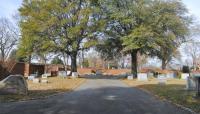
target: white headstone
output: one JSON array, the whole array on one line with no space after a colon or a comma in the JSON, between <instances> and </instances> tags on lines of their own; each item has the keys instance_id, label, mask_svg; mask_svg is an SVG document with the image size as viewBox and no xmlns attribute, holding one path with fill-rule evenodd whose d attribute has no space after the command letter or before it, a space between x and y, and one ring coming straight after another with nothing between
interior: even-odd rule
<instances>
[{"instance_id":1,"label":"white headstone","mask_svg":"<svg viewBox=\"0 0 200 114\"><path fill-rule=\"evenodd\" d=\"M189 77L187 79L186 89L189 90L195 90L196 88L196 82L195 78Z\"/></svg>"},{"instance_id":2,"label":"white headstone","mask_svg":"<svg viewBox=\"0 0 200 114\"><path fill-rule=\"evenodd\" d=\"M41 83L48 83L48 80L47 79L43 79L42 81L41 79Z\"/></svg>"},{"instance_id":3,"label":"white headstone","mask_svg":"<svg viewBox=\"0 0 200 114\"><path fill-rule=\"evenodd\" d=\"M42 79L47 79L49 77L45 74L43 74L42 77Z\"/></svg>"},{"instance_id":4,"label":"white headstone","mask_svg":"<svg viewBox=\"0 0 200 114\"><path fill-rule=\"evenodd\" d=\"M159 82L157 83L164 85L166 84L167 80L166 76L164 74L160 74L159 76L158 74L158 80Z\"/></svg>"},{"instance_id":5,"label":"white headstone","mask_svg":"<svg viewBox=\"0 0 200 114\"><path fill-rule=\"evenodd\" d=\"M102 72L98 70L96 71L96 75L102 75Z\"/></svg>"},{"instance_id":6,"label":"white headstone","mask_svg":"<svg viewBox=\"0 0 200 114\"><path fill-rule=\"evenodd\" d=\"M174 73L167 73L166 76L168 79L173 79L174 77Z\"/></svg>"},{"instance_id":7,"label":"white headstone","mask_svg":"<svg viewBox=\"0 0 200 114\"><path fill-rule=\"evenodd\" d=\"M35 78L34 80L33 78L33 83L39 83L40 81L40 79L39 78Z\"/></svg>"},{"instance_id":8,"label":"white headstone","mask_svg":"<svg viewBox=\"0 0 200 114\"><path fill-rule=\"evenodd\" d=\"M153 77L155 75L153 73L149 72L147 74L148 77Z\"/></svg>"},{"instance_id":9,"label":"white headstone","mask_svg":"<svg viewBox=\"0 0 200 114\"><path fill-rule=\"evenodd\" d=\"M33 80L35 77L36 76L28 76L28 80Z\"/></svg>"},{"instance_id":10,"label":"white headstone","mask_svg":"<svg viewBox=\"0 0 200 114\"><path fill-rule=\"evenodd\" d=\"M58 74L58 76L62 77L66 77L67 75L65 71L59 71Z\"/></svg>"},{"instance_id":11,"label":"white headstone","mask_svg":"<svg viewBox=\"0 0 200 114\"><path fill-rule=\"evenodd\" d=\"M129 80L133 80L133 76L127 76L128 81Z\"/></svg>"},{"instance_id":12,"label":"white headstone","mask_svg":"<svg viewBox=\"0 0 200 114\"><path fill-rule=\"evenodd\" d=\"M78 78L78 72L72 72L72 78Z\"/></svg>"},{"instance_id":13,"label":"white headstone","mask_svg":"<svg viewBox=\"0 0 200 114\"><path fill-rule=\"evenodd\" d=\"M48 77L52 76L51 75L51 73L46 73L45 75Z\"/></svg>"},{"instance_id":14,"label":"white headstone","mask_svg":"<svg viewBox=\"0 0 200 114\"><path fill-rule=\"evenodd\" d=\"M30 74L30 76L28 76L28 80L32 80L36 78L38 76L35 74Z\"/></svg>"},{"instance_id":15,"label":"white headstone","mask_svg":"<svg viewBox=\"0 0 200 114\"><path fill-rule=\"evenodd\" d=\"M139 73L137 77L138 81L148 81L147 74L145 73Z\"/></svg>"},{"instance_id":16,"label":"white headstone","mask_svg":"<svg viewBox=\"0 0 200 114\"><path fill-rule=\"evenodd\" d=\"M188 76L189 78L189 73L182 73L181 75L181 79L187 80Z\"/></svg>"}]
</instances>

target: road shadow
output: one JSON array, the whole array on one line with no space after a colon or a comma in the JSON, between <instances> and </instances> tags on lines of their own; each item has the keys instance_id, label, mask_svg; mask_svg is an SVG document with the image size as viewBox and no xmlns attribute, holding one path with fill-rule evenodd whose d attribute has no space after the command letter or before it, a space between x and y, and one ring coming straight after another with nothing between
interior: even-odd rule
<instances>
[{"instance_id":1,"label":"road shadow","mask_svg":"<svg viewBox=\"0 0 200 114\"><path fill-rule=\"evenodd\" d=\"M81 75L80 78L91 79L103 79L116 80L125 79L128 77L125 75L108 75L98 74L100 75L92 74L84 74L86 75Z\"/></svg>"}]
</instances>

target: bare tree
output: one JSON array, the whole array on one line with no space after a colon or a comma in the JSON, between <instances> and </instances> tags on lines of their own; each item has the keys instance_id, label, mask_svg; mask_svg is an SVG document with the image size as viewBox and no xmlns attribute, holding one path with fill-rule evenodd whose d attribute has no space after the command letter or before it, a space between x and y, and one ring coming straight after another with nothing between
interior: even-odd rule
<instances>
[{"instance_id":1,"label":"bare tree","mask_svg":"<svg viewBox=\"0 0 200 114\"><path fill-rule=\"evenodd\" d=\"M190 41L192 42L188 42L185 47L185 49L184 49L186 54L190 57L191 57L192 60L192 64L194 68L196 68L198 64L198 59L200 56L200 42Z\"/></svg>"},{"instance_id":2,"label":"bare tree","mask_svg":"<svg viewBox=\"0 0 200 114\"><path fill-rule=\"evenodd\" d=\"M190 28L190 33L189 37L184 46L184 50L185 54L190 58L187 58L186 63L187 64L189 65L189 63L192 63L193 68L195 68L196 69L199 63L200 53L200 39L199 41L200 34L200 23L195 22L195 24L193 24Z\"/></svg>"},{"instance_id":3,"label":"bare tree","mask_svg":"<svg viewBox=\"0 0 200 114\"><path fill-rule=\"evenodd\" d=\"M0 18L0 61L2 61L4 63L8 58L11 51L14 47L16 44L18 40L18 38L17 31L15 27L11 22L12 21L8 21L10 20L6 18Z\"/></svg>"}]
</instances>

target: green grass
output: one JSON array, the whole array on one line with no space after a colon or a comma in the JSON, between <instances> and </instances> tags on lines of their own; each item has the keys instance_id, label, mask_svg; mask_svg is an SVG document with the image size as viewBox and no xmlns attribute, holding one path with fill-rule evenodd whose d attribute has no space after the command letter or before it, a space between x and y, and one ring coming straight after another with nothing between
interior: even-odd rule
<instances>
[{"instance_id":1,"label":"green grass","mask_svg":"<svg viewBox=\"0 0 200 114\"><path fill-rule=\"evenodd\" d=\"M188 91L184 89L186 87L183 85L176 85L174 84L170 85L166 85L150 84L152 85L148 84L150 85L142 85L138 86L138 87L146 90L156 95L160 98L162 99L166 99L173 102L173 103L182 105L183 106L191 109L196 112L200 113L200 99L195 99L192 97L196 94L195 93L194 91Z\"/></svg>"}]
</instances>

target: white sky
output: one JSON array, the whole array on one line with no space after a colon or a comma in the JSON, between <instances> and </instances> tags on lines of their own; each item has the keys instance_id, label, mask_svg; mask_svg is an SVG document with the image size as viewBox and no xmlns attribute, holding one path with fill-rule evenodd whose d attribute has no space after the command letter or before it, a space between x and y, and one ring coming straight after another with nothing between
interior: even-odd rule
<instances>
[{"instance_id":1,"label":"white sky","mask_svg":"<svg viewBox=\"0 0 200 114\"><path fill-rule=\"evenodd\" d=\"M0 16L11 18L10 17L17 12L17 10L20 6L22 2L22 0L0 0ZM183 2L189 10L191 14L195 16L200 23L200 0L182 0Z\"/></svg>"}]
</instances>

